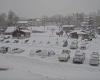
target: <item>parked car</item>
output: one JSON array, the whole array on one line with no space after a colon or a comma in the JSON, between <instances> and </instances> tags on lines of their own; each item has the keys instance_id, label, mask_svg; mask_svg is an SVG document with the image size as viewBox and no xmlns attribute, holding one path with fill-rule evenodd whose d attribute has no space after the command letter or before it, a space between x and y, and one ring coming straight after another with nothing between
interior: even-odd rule
<instances>
[{"instance_id":1,"label":"parked car","mask_svg":"<svg viewBox=\"0 0 100 80\"><path fill-rule=\"evenodd\" d=\"M80 51L81 50L77 50L75 53L73 60L73 63L78 63L83 64L85 59L85 53Z\"/></svg>"},{"instance_id":2,"label":"parked car","mask_svg":"<svg viewBox=\"0 0 100 80\"><path fill-rule=\"evenodd\" d=\"M81 43L85 44L89 44L89 41L86 39L85 39L81 41L83 42Z\"/></svg>"},{"instance_id":3,"label":"parked car","mask_svg":"<svg viewBox=\"0 0 100 80\"><path fill-rule=\"evenodd\" d=\"M8 40L6 41L4 42L6 43L10 43L10 41Z\"/></svg>"},{"instance_id":4,"label":"parked car","mask_svg":"<svg viewBox=\"0 0 100 80\"><path fill-rule=\"evenodd\" d=\"M19 43L19 40L14 40L13 44L14 43Z\"/></svg>"},{"instance_id":5,"label":"parked car","mask_svg":"<svg viewBox=\"0 0 100 80\"><path fill-rule=\"evenodd\" d=\"M63 47L67 47L68 43L68 41L66 39L63 44Z\"/></svg>"},{"instance_id":6,"label":"parked car","mask_svg":"<svg viewBox=\"0 0 100 80\"><path fill-rule=\"evenodd\" d=\"M76 40L72 42L70 46L70 49L77 49L78 47L78 41Z\"/></svg>"},{"instance_id":7,"label":"parked car","mask_svg":"<svg viewBox=\"0 0 100 80\"><path fill-rule=\"evenodd\" d=\"M25 51L25 50L18 48L13 48L15 49L11 49L10 53L12 54L17 53L21 53Z\"/></svg>"},{"instance_id":8,"label":"parked car","mask_svg":"<svg viewBox=\"0 0 100 80\"><path fill-rule=\"evenodd\" d=\"M3 38L1 40L0 38L0 42L2 42L6 39Z\"/></svg>"},{"instance_id":9,"label":"parked car","mask_svg":"<svg viewBox=\"0 0 100 80\"><path fill-rule=\"evenodd\" d=\"M5 46L1 47L0 48L0 53L6 54L8 51L9 47L3 47Z\"/></svg>"},{"instance_id":10,"label":"parked car","mask_svg":"<svg viewBox=\"0 0 100 80\"><path fill-rule=\"evenodd\" d=\"M31 50L30 55L31 56L35 56L35 55L39 56L43 58L49 56L55 55L55 52L52 50L39 49L35 49L37 50Z\"/></svg>"},{"instance_id":11,"label":"parked car","mask_svg":"<svg viewBox=\"0 0 100 80\"><path fill-rule=\"evenodd\" d=\"M90 57L89 64L94 66L98 66L99 64L99 53L97 52L92 52L91 56Z\"/></svg>"},{"instance_id":12,"label":"parked car","mask_svg":"<svg viewBox=\"0 0 100 80\"><path fill-rule=\"evenodd\" d=\"M70 53L69 55L70 51L68 50L62 50L62 53L59 55L58 60L62 62L67 62L70 58Z\"/></svg>"},{"instance_id":13,"label":"parked car","mask_svg":"<svg viewBox=\"0 0 100 80\"><path fill-rule=\"evenodd\" d=\"M29 41L29 39L28 39L24 41L24 43L28 43Z\"/></svg>"},{"instance_id":14,"label":"parked car","mask_svg":"<svg viewBox=\"0 0 100 80\"><path fill-rule=\"evenodd\" d=\"M82 50L86 50L86 44L80 44L80 49Z\"/></svg>"},{"instance_id":15,"label":"parked car","mask_svg":"<svg viewBox=\"0 0 100 80\"><path fill-rule=\"evenodd\" d=\"M9 39L11 37L9 36L5 36L4 39Z\"/></svg>"}]
</instances>

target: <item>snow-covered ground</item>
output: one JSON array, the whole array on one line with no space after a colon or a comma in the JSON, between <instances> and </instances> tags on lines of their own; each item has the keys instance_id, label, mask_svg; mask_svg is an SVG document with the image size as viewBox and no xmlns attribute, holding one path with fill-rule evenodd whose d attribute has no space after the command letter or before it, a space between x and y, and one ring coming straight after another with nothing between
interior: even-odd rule
<instances>
[{"instance_id":1,"label":"snow-covered ground","mask_svg":"<svg viewBox=\"0 0 100 80\"><path fill-rule=\"evenodd\" d=\"M48 30L44 33L32 33L31 38L29 38L29 42L28 43L24 43L24 41L28 39L25 39L19 40L19 43L13 43L15 39L7 39L11 42L9 43L5 43L5 41L1 42L0 41L0 46L8 46L11 48L20 48L25 50L26 51L20 54L9 54L11 53L4 54L0 54L0 80L100 80L100 66L95 66L97 67L91 66L89 64L89 60L90 54L94 51L98 51L100 54L100 36L97 36L97 38L87 44L87 50L84 50L84 51L86 54L86 56L84 64L73 64L72 60L75 52L77 50L72 50L68 47L70 47L70 43L74 40L66 37L68 36L59 37L55 35L57 34L54 31L53 36L51 32L51 31ZM29 54L31 50L35 50L36 49L42 49L53 50L56 54L56 55L44 58L42 58L38 56L30 56ZM70 56L71 56L70 60L67 62L60 62L58 61L58 57L61 52L63 49L67 49L71 50ZM67 39L68 41L68 46L66 47L62 47L63 41ZM81 42L82 41L78 40L79 44L81 44ZM57 43L58 40L58 45ZM50 42L49 44L47 43ZM6 70L1 70L4 69Z\"/></svg>"}]
</instances>

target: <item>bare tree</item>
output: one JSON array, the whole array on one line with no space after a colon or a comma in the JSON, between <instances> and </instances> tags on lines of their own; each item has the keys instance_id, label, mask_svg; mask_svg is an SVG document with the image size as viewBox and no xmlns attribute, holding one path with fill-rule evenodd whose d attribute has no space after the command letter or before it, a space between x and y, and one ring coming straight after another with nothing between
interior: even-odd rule
<instances>
[{"instance_id":1,"label":"bare tree","mask_svg":"<svg viewBox=\"0 0 100 80\"><path fill-rule=\"evenodd\" d=\"M8 26L12 26L16 24L19 19L19 18L14 12L10 10L8 13L8 17L7 24Z\"/></svg>"},{"instance_id":2,"label":"bare tree","mask_svg":"<svg viewBox=\"0 0 100 80\"><path fill-rule=\"evenodd\" d=\"M61 29L63 24L64 24L64 17L61 15L56 15L52 16L53 21L55 22L56 26L58 26L59 30Z\"/></svg>"},{"instance_id":3,"label":"bare tree","mask_svg":"<svg viewBox=\"0 0 100 80\"><path fill-rule=\"evenodd\" d=\"M0 26L6 26L6 21L7 15L4 13L3 12L0 16Z\"/></svg>"}]
</instances>

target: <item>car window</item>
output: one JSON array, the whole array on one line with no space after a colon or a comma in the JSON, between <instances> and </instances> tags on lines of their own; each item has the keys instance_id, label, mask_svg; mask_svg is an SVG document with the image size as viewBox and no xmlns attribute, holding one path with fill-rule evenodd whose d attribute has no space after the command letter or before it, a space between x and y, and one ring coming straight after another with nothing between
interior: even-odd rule
<instances>
[{"instance_id":1,"label":"car window","mask_svg":"<svg viewBox=\"0 0 100 80\"><path fill-rule=\"evenodd\" d=\"M42 52L42 50L37 50L36 53Z\"/></svg>"}]
</instances>

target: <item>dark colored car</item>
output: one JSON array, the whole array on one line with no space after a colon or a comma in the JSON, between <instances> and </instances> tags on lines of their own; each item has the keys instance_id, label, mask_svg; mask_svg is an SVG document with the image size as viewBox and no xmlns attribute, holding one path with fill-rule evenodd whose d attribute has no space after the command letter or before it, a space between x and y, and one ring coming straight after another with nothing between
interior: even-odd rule
<instances>
[{"instance_id":1,"label":"dark colored car","mask_svg":"<svg viewBox=\"0 0 100 80\"><path fill-rule=\"evenodd\" d=\"M74 58L73 59L73 63L78 63L83 64L85 59L85 53L80 51L76 51L75 54Z\"/></svg>"}]
</instances>

